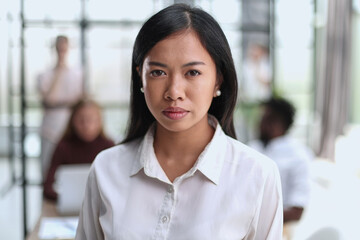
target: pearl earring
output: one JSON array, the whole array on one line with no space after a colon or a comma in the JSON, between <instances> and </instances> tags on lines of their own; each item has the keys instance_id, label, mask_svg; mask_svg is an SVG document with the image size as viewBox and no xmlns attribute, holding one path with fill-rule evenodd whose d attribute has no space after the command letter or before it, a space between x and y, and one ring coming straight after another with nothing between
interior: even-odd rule
<instances>
[{"instance_id":1,"label":"pearl earring","mask_svg":"<svg viewBox=\"0 0 360 240\"><path fill-rule=\"evenodd\" d=\"M220 96L221 95L221 91L219 90L216 91L216 96Z\"/></svg>"},{"instance_id":2,"label":"pearl earring","mask_svg":"<svg viewBox=\"0 0 360 240\"><path fill-rule=\"evenodd\" d=\"M142 86L140 89L140 90L143 94L144 92L144 90Z\"/></svg>"}]
</instances>

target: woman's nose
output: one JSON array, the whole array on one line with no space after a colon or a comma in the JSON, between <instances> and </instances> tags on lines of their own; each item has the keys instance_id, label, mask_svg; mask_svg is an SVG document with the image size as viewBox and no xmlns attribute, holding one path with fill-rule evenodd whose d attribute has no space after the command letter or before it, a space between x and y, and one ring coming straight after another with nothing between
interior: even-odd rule
<instances>
[{"instance_id":1,"label":"woman's nose","mask_svg":"<svg viewBox=\"0 0 360 240\"><path fill-rule=\"evenodd\" d=\"M168 80L168 84L166 90L164 94L164 98L167 100L175 101L178 100L184 100L186 95L185 94L184 80L181 76L175 75L176 76L171 76Z\"/></svg>"}]
</instances>

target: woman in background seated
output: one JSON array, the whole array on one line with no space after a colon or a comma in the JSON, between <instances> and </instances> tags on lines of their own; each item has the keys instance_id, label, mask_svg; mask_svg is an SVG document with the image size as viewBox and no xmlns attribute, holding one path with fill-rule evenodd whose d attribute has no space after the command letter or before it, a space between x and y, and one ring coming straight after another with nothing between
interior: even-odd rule
<instances>
[{"instance_id":1,"label":"woman in background seated","mask_svg":"<svg viewBox=\"0 0 360 240\"><path fill-rule=\"evenodd\" d=\"M44 197L48 199L57 200L57 194L53 187L55 173L58 167L63 164L80 164L91 163L99 152L114 145L113 141L108 138L104 135L102 124L101 110L98 104L91 100L84 99L79 101L78 103L74 105L71 116L64 135L58 144L53 155L50 167L44 183Z\"/></svg>"}]
</instances>

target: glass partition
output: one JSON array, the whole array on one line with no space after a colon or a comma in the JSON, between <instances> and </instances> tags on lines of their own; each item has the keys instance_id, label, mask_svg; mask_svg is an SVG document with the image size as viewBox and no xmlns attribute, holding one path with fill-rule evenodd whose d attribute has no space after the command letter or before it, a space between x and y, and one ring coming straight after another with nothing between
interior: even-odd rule
<instances>
[{"instance_id":1,"label":"glass partition","mask_svg":"<svg viewBox=\"0 0 360 240\"><path fill-rule=\"evenodd\" d=\"M282 96L290 100L295 106L297 110L296 120L292 130L292 134L304 142L308 143L310 137L307 130L313 119L314 103L314 60L314 1L278 0L276 3L275 49L274 90L274 94Z\"/></svg>"}]
</instances>

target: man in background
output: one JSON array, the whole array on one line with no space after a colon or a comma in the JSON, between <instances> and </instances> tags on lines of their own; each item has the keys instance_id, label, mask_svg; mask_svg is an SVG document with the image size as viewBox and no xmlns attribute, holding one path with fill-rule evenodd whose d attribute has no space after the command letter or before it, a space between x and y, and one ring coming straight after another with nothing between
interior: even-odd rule
<instances>
[{"instance_id":1,"label":"man in background","mask_svg":"<svg viewBox=\"0 0 360 240\"><path fill-rule=\"evenodd\" d=\"M279 169L282 185L284 212L284 223L292 221L299 221L309 199L310 186L309 163L313 158L313 154L308 148L291 137L288 132L294 121L295 109L291 103L284 99L278 98L272 98L262 104L263 110L260 122L259 131L259 139L250 142L249 146L257 150L267 156L275 162Z\"/></svg>"}]
</instances>

